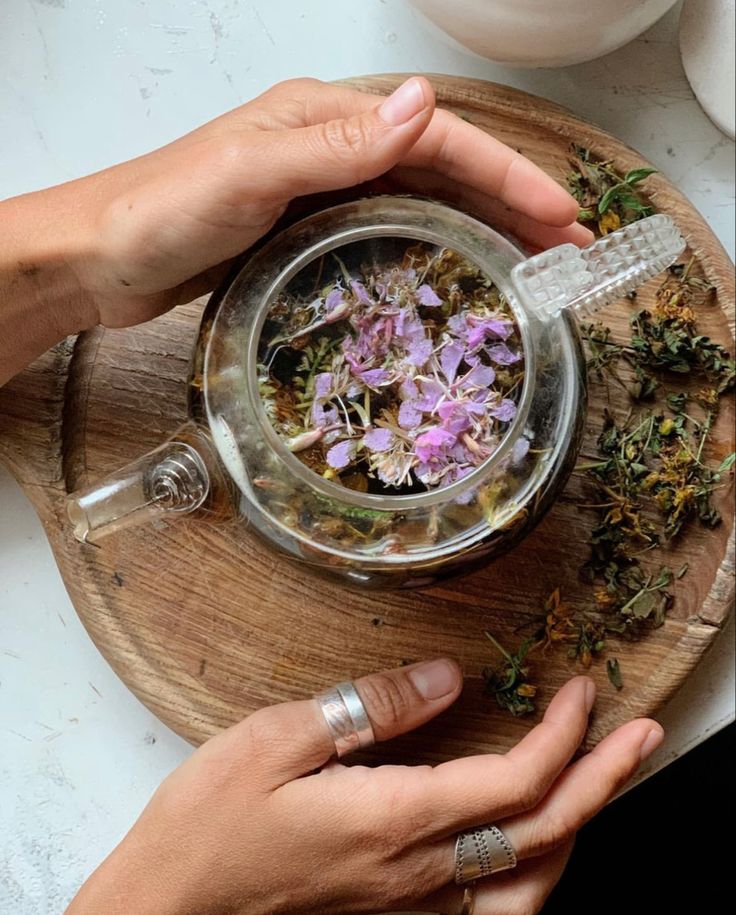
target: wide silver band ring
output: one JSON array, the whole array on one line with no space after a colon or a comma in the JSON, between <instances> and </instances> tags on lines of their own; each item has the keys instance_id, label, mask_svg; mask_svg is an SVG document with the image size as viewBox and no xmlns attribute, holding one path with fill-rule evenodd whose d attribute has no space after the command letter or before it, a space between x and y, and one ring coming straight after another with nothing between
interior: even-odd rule
<instances>
[{"instance_id":1,"label":"wide silver band ring","mask_svg":"<svg viewBox=\"0 0 736 915\"><path fill-rule=\"evenodd\" d=\"M458 835L455 848L455 883L462 885L498 872L514 868L517 863L516 853L508 840L498 827L490 824Z\"/></svg>"},{"instance_id":2,"label":"wide silver band ring","mask_svg":"<svg viewBox=\"0 0 736 915\"><path fill-rule=\"evenodd\" d=\"M475 907L476 893L476 888L474 884L469 885L471 886L465 888L462 901L462 906L459 915L473 915Z\"/></svg>"},{"instance_id":3,"label":"wide silver band ring","mask_svg":"<svg viewBox=\"0 0 736 915\"><path fill-rule=\"evenodd\" d=\"M358 749L369 747L375 743L375 737L362 701L352 682L344 682L316 696L334 743L337 757L342 757Z\"/></svg>"}]
</instances>

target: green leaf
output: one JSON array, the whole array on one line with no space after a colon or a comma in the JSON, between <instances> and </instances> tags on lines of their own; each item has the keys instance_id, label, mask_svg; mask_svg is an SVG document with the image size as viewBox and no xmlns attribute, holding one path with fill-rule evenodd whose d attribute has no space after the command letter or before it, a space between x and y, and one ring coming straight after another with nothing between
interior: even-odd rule
<instances>
[{"instance_id":1,"label":"green leaf","mask_svg":"<svg viewBox=\"0 0 736 915\"><path fill-rule=\"evenodd\" d=\"M678 394L669 394L666 399L667 407L675 414L681 413L685 408L687 400L687 395L683 393Z\"/></svg>"},{"instance_id":2,"label":"green leaf","mask_svg":"<svg viewBox=\"0 0 736 915\"><path fill-rule=\"evenodd\" d=\"M619 663L617 659L607 659L606 668L609 680L618 692L623 689L623 683Z\"/></svg>"},{"instance_id":3,"label":"green leaf","mask_svg":"<svg viewBox=\"0 0 736 915\"><path fill-rule=\"evenodd\" d=\"M622 183L612 186L600 199L598 205L598 214L603 215L608 211L613 203L625 189L625 185Z\"/></svg>"},{"instance_id":4,"label":"green leaf","mask_svg":"<svg viewBox=\"0 0 736 915\"><path fill-rule=\"evenodd\" d=\"M733 468L736 461L736 452L733 452L723 459L717 470L717 473L724 473L729 471Z\"/></svg>"},{"instance_id":5,"label":"green leaf","mask_svg":"<svg viewBox=\"0 0 736 915\"><path fill-rule=\"evenodd\" d=\"M657 169L649 167L640 168L631 170L624 176L624 182L629 185L637 184L647 177L652 174L657 173Z\"/></svg>"},{"instance_id":6,"label":"green leaf","mask_svg":"<svg viewBox=\"0 0 736 915\"><path fill-rule=\"evenodd\" d=\"M643 591L630 603L629 608L630 614L637 619L646 619L653 611L657 603L657 599L654 593L647 591Z\"/></svg>"},{"instance_id":7,"label":"green leaf","mask_svg":"<svg viewBox=\"0 0 736 915\"><path fill-rule=\"evenodd\" d=\"M668 586L671 582L672 578L672 573L666 566L661 569L658 577L653 586L654 589L661 589Z\"/></svg>"}]
</instances>

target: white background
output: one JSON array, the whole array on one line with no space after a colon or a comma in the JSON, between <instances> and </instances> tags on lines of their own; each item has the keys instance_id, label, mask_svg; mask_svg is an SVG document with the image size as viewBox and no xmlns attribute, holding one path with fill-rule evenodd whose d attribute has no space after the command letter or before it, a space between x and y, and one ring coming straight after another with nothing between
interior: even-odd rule
<instances>
[{"instance_id":1,"label":"white background","mask_svg":"<svg viewBox=\"0 0 736 915\"><path fill-rule=\"evenodd\" d=\"M8 196L66 180L143 152L244 101L279 79L302 74L330 78L380 71L432 71L489 78L544 95L598 123L644 153L690 197L734 256L733 146L702 114L682 73L676 41L678 8L631 45L598 61L558 71L518 71L501 68L456 49L423 23L403 0L256 0L188 0L174 3L161 0L0 0L0 196ZM108 668L88 638L70 605L37 519L11 479L0 472L0 914L41 915L60 912L84 877L124 834L161 778L190 752L189 747L147 712ZM662 718L670 736L651 766L660 766L733 718L733 674L726 635Z\"/></svg>"}]
</instances>

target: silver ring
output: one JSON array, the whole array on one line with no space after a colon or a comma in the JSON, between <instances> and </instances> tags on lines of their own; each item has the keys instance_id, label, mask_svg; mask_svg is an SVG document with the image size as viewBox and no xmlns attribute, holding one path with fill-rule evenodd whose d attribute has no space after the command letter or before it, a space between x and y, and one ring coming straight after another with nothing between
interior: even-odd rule
<instances>
[{"instance_id":1,"label":"silver ring","mask_svg":"<svg viewBox=\"0 0 736 915\"><path fill-rule=\"evenodd\" d=\"M460 915L473 915L475 907L476 895L476 888L475 884L471 884L470 886L465 888L463 893L462 906L460 911Z\"/></svg>"},{"instance_id":2,"label":"silver ring","mask_svg":"<svg viewBox=\"0 0 736 915\"><path fill-rule=\"evenodd\" d=\"M361 699L352 682L344 682L316 696L334 743L337 756L342 757L356 750L372 746L376 742L371 724Z\"/></svg>"},{"instance_id":3,"label":"silver ring","mask_svg":"<svg viewBox=\"0 0 736 915\"><path fill-rule=\"evenodd\" d=\"M458 835L455 848L455 882L461 885L498 872L514 868L517 863L516 853L508 840L498 827L490 824Z\"/></svg>"}]
</instances>

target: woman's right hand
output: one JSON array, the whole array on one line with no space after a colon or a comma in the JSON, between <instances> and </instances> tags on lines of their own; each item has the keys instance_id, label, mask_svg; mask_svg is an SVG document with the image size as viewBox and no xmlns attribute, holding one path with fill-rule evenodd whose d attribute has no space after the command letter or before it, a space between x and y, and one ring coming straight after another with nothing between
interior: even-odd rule
<instances>
[{"instance_id":1,"label":"woman's right hand","mask_svg":"<svg viewBox=\"0 0 736 915\"><path fill-rule=\"evenodd\" d=\"M588 755L570 763L584 736L595 693L593 681L578 676L558 692L541 722L510 752L462 758L436 766L345 766L332 761L334 746L318 703L311 699L265 708L204 744L164 782L126 838L87 882L69 908L68 915L86 913L180 915L254 915L373 912L396 910L460 912L462 891L453 884L455 834L488 822L498 825L516 849L519 867L479 883L474 915L525 915L538 911L562 872L576 831L616 793L663 738L661 726L649 719L634 720L613 732ZM365 677L355 682L378 740L385 740L419 726L448 707L461 692L462 678L455 662L440 660Z\"/></svg>"}]
</instances>

